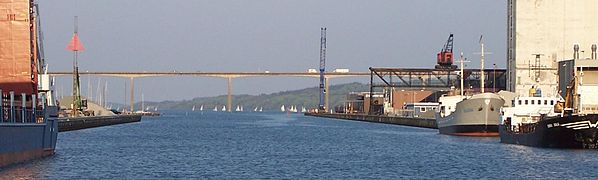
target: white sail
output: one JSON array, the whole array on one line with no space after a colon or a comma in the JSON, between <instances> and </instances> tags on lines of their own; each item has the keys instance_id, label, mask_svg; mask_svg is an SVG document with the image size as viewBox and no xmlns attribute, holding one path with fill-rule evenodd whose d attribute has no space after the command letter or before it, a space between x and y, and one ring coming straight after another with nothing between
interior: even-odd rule
<instances>
[{"instance_id":1,"label":"white sail","mask_svg":"<svg viewBox=\"0 0 598 180\"><path fill-rule=\"evenodd\" d=\"M258 111L258 107L256 106L253 111L256 112Z\"/></svg>"},{"instance_id":2,"label":"white sail","mask_svg":"<svg viewBox=\"0 0 598 180\"><path fill-rule=\"evenodd\" d=\"M195 105L192 107L192 111L195 111L196 106Z\"/></svg>"},{"instance_id":3,"label":"white sail","mask_svg":"<svg viewBox=\"0 0 598 180\"><path fill-rule=\"evenodd\" d=\"M203 111L203 105L200 106L200 111Z\"/></svg>"},{"instance_id":4,"label":"white sail","mask_svg":"<svg viewBox=\"0 0 598 180\"><path fill-rule=\"evenodd\" d=\"M213 110L214 111L218 111L217 106L215 106Z\"/></svg>"},{"instance_id":5,"label":"white sail","mask_svg":"<svg viewBox=\"0 0 598 180\"><path fill-rule=\"evenodd\" d=\"M243 107L242 105L240 110L241 112L244 111Z\"/></svg>"},{"instance_id":6,"label":"white sail","mask_svg":"<svg viewBox=\"0 0 598 180\"><path fill-rule=\"evenodd\" d=\"M238 105L235 110L237 112L241 111L240 107Z\"/></svg>"},{"instance_id":7,"label":"white sail","mask_svg":"<svg viewBox=\"0 0 598 180\"><path fill-rule=\"evenodd\" d=\"M301 112L306 112L306 108L302 106Z\"/></svg>"},{"instance_id":8,"label":"white sail","mask_svg":"<svg viewBox=\"0 0 598 180\"><path fill-rule=\"evenodd\" d=\"M226 111L226 106L223 106L221 111Z\"/></svg>"},{"instance_id":9,"label":"white sail","mask_svg":"<svg viewBox=\"0 0 598 180\"><path fill-rule=\"evenodd\" d=\"M263 111L263 107L260 107L259 112L262 112Z\"/></svg>"},{"instance_id":10,"label":"white sail","mask_svg":"<svg viewBox=\"0 0 598 180\"><path fill-rule=\"evenodd\" d=\"M286 110L284 105L282 105L280 109L282 112L285 112Z\"/></svg>"}]
</instances>

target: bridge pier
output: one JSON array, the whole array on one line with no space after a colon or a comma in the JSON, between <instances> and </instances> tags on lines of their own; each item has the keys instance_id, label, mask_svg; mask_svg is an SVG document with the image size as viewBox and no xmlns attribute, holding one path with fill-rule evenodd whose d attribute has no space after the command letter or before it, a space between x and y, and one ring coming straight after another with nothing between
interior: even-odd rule
<instances>
[{"instance_id":1,"label":"bridge pier","mask_svg":"<svg viewBox=\"0 0 598 180\"><path fill-rule=\"evenodd\" d=\"M329 112L330 112L329 105L329 93L330 95L329 86L329 79L331 79L325 76L324 79L325 79L324 83L325 95L325 110Z\"/></svg>"},{"instance_id":2,"label":"bridge pier","mask_svg":"<svg viewBox=\"0 0 598 180\"><path fill-rule=\"evenodd\" d=\"M228 76L230 77L227 77L227 109L225 109L229 112L233 111L232 110L232 77Z\"/></svg>"},{"instance_id":3,"label":"bridge pier","mask_svg":"<svg viewBox=\"0 0 598 180\"><path fill-rule=\"evenodd\" d=\"M133 112L134 112L134 102L135 104L134 99L135 99L134 96L135 96L134 93L134 78L132 77L130 77L130 111Z\"/></svg>"}]
</instances>

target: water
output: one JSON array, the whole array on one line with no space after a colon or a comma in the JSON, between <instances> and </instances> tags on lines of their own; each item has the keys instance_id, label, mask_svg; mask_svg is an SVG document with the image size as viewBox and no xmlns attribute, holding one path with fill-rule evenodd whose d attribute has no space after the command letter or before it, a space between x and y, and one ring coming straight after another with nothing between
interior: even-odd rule
<instances>
[{"instance_id":1,"label":"water","mask_svg":"<svg viewBox=\"0 0 598 180\"><path fill-rule=\"evenodd\" d=\"M297 114L267 113L167 112L163 117L144 117L143 122L137 123L60 133L55 156L8 168L0 172L2 179L28 178L57 179L149 179L157 178L230 179L385 179L497 178L506 179L539 178L596 178L595 168L598 157L597 151L543 149L497 143L499 138L474 138L439 135L436 130L381 124L308 117Z\"/></svg>"}]
</instances>

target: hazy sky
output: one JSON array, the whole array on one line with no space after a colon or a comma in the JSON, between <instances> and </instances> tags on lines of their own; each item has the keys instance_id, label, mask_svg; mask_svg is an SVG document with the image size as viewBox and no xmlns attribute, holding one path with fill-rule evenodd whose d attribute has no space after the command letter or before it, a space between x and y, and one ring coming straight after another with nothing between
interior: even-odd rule
<instances>
[{"instance_id":1,"label":"hazy sky","mask_svg":"<svg viewBox=\"0 0 598 180\"><path fill-rule=\"evenodd\" d=\"M319 64L320 27L328 27L327 69L347 68L353 71L367 72L369 67L421 67L432 68L436 60L436 54L442 47L450 33L455 33L455 52L463 52L471 60L470 67L479 67L479 35L484 34L487 50L493 52L487 59L486 67L490 69L493 63L504 68L506 61L506 2L494 0L348 0L126 0L38 0L41 10L46 58L52 71L71 71L72 53L65 50L73 32L73 16L79 16L79 35L87 50L80 54L80 71L166 71L251 72L267 70L273 72L303 72L310 68L317 68ZM144 93L146 100L178 100L201 96L221 95L226 93L226 79L202 77L162 77L136 79L137 99ZM311 78L243 78L233 80L233 94L261 94L317 86L319 79ZM109 83L109 101L124 102L125 85L128 80L116 78L102 78ZM59 78L58 88L64 94L70 94L71 78ZM333 79L332 84L357 81L366 82L369 78ZM82 77L83 95L87 94L87 77ZM97 86L99 78L92 78L93 85Z\"/></svg>"}]
</instances>

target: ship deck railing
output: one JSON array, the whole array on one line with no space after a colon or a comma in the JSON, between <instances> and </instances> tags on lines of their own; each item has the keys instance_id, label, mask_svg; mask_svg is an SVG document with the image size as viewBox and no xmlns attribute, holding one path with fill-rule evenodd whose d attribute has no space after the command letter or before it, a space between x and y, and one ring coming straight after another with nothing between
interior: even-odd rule
<instances>
[{"instance_id":1,"label":"ship deck railing","mask_svg":"<svg viewBox=\"0 0 598 180\"><path fill-rule=\"evenodd\" d=\"M39 98L34 94L30 94L28 95L24 93L18 95L11 91L7 93L3 93L0 89L0 124L42 124L46 123L48 117L46 111L46 97L45 93L40 93Z\"/></svg>"}]
</instances>

